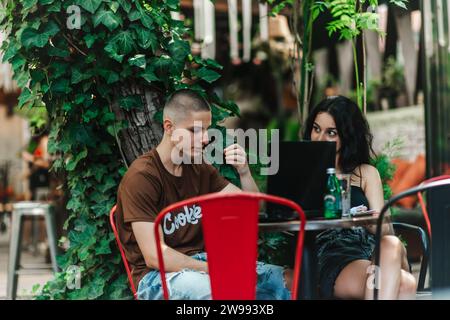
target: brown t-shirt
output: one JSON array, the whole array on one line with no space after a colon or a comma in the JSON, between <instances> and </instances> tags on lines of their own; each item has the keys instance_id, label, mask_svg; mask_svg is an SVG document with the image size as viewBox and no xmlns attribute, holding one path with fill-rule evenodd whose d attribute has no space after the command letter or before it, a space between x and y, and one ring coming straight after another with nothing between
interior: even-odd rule
<instances>
[{"instance_id":1,"label":"brown t-shirt","mask_svg":"<svg viewBox=\"0 0 450 320\"><path fill-rule=\"evenodd\" d=\"M120 239L131 269L136 289L141 278L151 270L147 267L143 256L132 231L131 222L153 222L160 211L169 205L182 200L205 194L221 191L228 183L212 165L204 164L182 165L182 176L178 177L173 175L167 171L162 163L157 151L154 149L134 161L123 178L119 186L116 216L116 222ZM204 246L201 225L201 208L194 205L188 207L180 208L173 212L168 213L161 223L166 244L170 247L186 255L192 255L203 250Z\"/></svg>"}]
</instances>

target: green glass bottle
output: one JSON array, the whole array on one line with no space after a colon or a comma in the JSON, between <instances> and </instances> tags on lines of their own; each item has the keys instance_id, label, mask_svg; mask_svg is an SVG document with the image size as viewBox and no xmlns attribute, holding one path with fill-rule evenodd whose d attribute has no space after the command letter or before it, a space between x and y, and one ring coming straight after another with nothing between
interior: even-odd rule
<instances>
[{"instance_id":1,"label":"green glass bottle","mask_svg":"<svg viewBox=\"0 0 450 320\"><path fill-rule=\"evenodd\" d=\"M327 171L328 178L327 179L327 188L326 193L324 197L324 217L327 219L336 219L341 218L342 207L341 206L341 189L339 181L337 178L335 168L328 168Z\"/></svg>"}]
</instances>

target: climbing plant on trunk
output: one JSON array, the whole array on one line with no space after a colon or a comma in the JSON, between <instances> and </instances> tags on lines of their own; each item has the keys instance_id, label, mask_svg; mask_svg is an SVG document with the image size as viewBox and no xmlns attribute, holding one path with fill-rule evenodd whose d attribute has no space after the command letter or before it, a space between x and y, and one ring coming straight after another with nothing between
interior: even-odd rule
<instances>
[{"instance_id":1,"label":"climbing plant on trunk","mask_svg":"<svg viewBox=\"0 0 450 320\"><path fill-rule=\"evenodd\" d=\"M191 88L206 97L212 104L213 126L223 130L218 123L227 117L240 114L238 108L233 102L219 100L218 96L204 89L219 78L221 66L212 60L205 60L192 56L189 43L184 38L187 30L182 22L171 19L170 11L179 10L179 0L5 0L1 9L0 27L8 33L8 39L3 43L4 59L12 64L15 79L22 90L19 100L19 108L33 108L44 105L48 112L51 128L48 151L58 156L51 169L66 171L70 195L67 207L71 213L64 226L68 229L69 248L57 259L62 271L43 287L39 299L106 299L131 298L126 278L108 221L108 214L116 199L117 186L127 167L134 159L156 145L162 136L162 129L159 120L165 98L173 91L183 88ZM220 172L236 184L237 174L230 166L220 166ZM75 285L73 269L81 276L79 287Z\"/></svg>"}]
</instances>

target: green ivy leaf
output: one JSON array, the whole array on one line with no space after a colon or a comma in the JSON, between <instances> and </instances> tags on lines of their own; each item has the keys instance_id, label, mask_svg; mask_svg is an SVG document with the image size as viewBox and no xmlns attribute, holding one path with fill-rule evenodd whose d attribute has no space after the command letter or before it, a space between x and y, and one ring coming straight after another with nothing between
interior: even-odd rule
<instances>
[{"instance_id":1,"label":"green ivy leaf","mask_svg":"<svg viewBox=\"0 0 450 320\"><path fill-rule=\"evenodd\" d=\"M85 248L81 249L78 253L78 258L79 256L80 261L85 261L89 256L90 255L89 248Z\"/></svg>"},{"instance_id":2,"label":"green ivy leaf","mask_svg":"<svg viewBox=\"0 0 450 320\"><path fill-rule=\"evenodd\" d=\"M118 2L114 1L113 1L108 4L108 5L111 10L114 14L117 14L117 10L118 10L120 5L119 4Z\"/></svg>"},{"instance_id":3,"label":"green ivy leaf","mask_svg":"<svg viewBox=\"0 0 450 320\"><path fill-rule=\"evenodd\" d=\"M158 41L155 34L151 32L147 29L139 27L135 27L136 36L138 45L142 48L145 49L149 49L147 48L151 47L153 52L157 51L158 45Z\"/></svg>"},{"instance_id":4,"label":"green ivy leaf","mask_svg":"<svg viewBox=\"0 0 450 320\"><path fill-rule=\"evenodd\" d=\"M88 126L83 125L79 123L71 123L67 129L67 134L64 138L68 140L68 144L69 142L72 148L74 143L75 144L80 144L84 146L94 147L96 143L95 138L92 133L92 128Z\"/></svg>"},{"instance_id":5,"label":"green ivy leaf","mask_svg":"<svg viewBox=\"0 0 450 320\"><path fill-rule=\"evenodd\" d=\"M98 255L107 254L111 254L110 241L106 239L102 239L100 242L99 247L98 245L95 249L95 253Z\"/></svg>"},{"instance_id":6,"label":"green ivy leaf","mask_svg":"<svg viewBox=\"0 0 450 320\"><path fill-rule=\"evenodd\" d=\"M109 43L112 43L117 46L117 52L124 55L129 53L134 49L135 45L132 34L130 31L122 31L117 34L117 35L113 37Z\"/></svg>"},{"instance_id":7,"label":"green ivy leaf","mask_svg":"<svg viewBox=\"0 0 450 320\"><path fill-rule=\"evenodd\" d=\"M73 171L76 167L80 160L81 160L87 157L88 151L87 153L87 149L84 149L84 150L80 152L76 155L74 156L70 156L70 157L66 159L66 165L65 167L67 171Z\"/></svg>"},{"instance_id":8,"label":"green ivy leaf","mask_svg":"<svg viewBox=\"0 0 450 320\"><path fill-rule=\"evenodd\" d=\"M50 37L54 36L59 30L59 27L52 21L46 24L46 28L41 32L31 28L26 28L22 33L21 38L21 42L25 48L29 48L33 46L41 48L46 45Z\"/></svg>"},{"instance_id":9,"label":"green ivy leaf","mask_svg":"<svg viewBox=\"0 0 450 320\"><path fill-rule=\"evenodd\" d=\"M22 0L23 9L25 12L25 10L27 11L34 7L35 5L36 7L37 1L38 0Z\"/></svg>"},{"instance_id":10,"label":"green ivy leaf","mask_svg":"<svg viewBox=\"0 0 450 320\"><path fill-rule=\"evenodd\" d=\"M164 55L160 57L154 57L150 59L150 64L153 65L153 69L156 74L160 80L161 79L163 82L167 82L169 75L169 71L172 65L172 60L167 56Z\"/></svg>"},{"instance_id":11,"label":"green ivy leaf","mask_svg":"<svg viewBox=\"0 0 450 320\"><path fill-rule=\"evenodd\" d=\"M146 68L146 62L145 55L143 54L137 54L128 60L129 64L144 69Z\"/></svg>"},{"instance_id":12,"label":"green ivy leaf","mask_svg":"<svg viewBox=\"0 0 450 320\"><path fill-rule=\"evenodd\" d=\"M68 79L60 79L60 80L53 82L51 86L51 90L55 93L63 93L67 94L68 93L72 90Z\"/></svg>"},{"instance_id":13,"label":"green ivy leaf","mask_svg":"<svg viewBox=\"0 0 450 320\"><path fill-rule=\"evenodd\" d=\"M84 73L77 67L73 68L72 67L72 71L71 82L72 84L76 84L90 77L90 76Z\"/></svg>"},{"instance_id":14,"label":"green ivy leaf","mask_svg":"<svg viewBox=\"0 0 450 320\"><path fill-rule=\"evenodd\" d=\"M18 99L18 107L20 108L26 103L30 100L31 100L32 95L31 91L27 88L24 88L21 93Z\"/></svg>"},{"instance_id":15,"label":"green ivy leaf","mask_svg":"<svg viewBox=\"0 0 450 320\"><path fill-rule=\"evenodd\" d=\"M102 276L98 275L95 277L89 285L89 289L87 298L93 300L91 299L95 299L99 297L103 294L104 291L103 291L106 284Z\"/></svg>"},{"instance_id":16,"label":"green ivy leaf","mask_svg":"<svg viewBox=\"0 0 450 320\"><path fill-rule=\"evenodd\" d=\"M178 0L167 0L163 1L167 4L167 7L173 10L178 10L179 8L180 1Z\"/></svg>"},{"instance_id":17,"label":"green ivy leaf","mask_svg":"<svg viewBox=\"0 0 450 320\"><path fill-rule=\"evenodd\" d=\"M150 30L153 30L154 28L153 24L153 20L149 15L144 12L141 12L140 15L140 19L143 25Z\"/></svg>"},{"instance_id":18,"label":"green ivy leaf","mask_svg":"<svg viewBox=\"0 0 450 320\"><path fill-rule=\"evenodd\" d=\"M131 9L131 5L129 1L127 0L117 0L122 8L123 8L126 13L129 13Z\"/></svg>"},{"instance_id":19,"label":"green ivy leaf","mask_svg":"<svg viewBox=\"0 0 450 320\"><path fill-rule=\"evenodd\" d=\"M229 111L231 111L232 115L240 116L240 110L236 103L235 103L232 101L228 101L221 103L220 106L221 107Z\"/></svg>"},{"instance_id":20,"label":"green ivy leaf","mask_svg":"<svg viewBox=\"0 0 450 320\"><path fill-rule=\"evenodd\" d=\"M87 123L93 119L94 119L98 116L99 112L99 110L97 109L91 110L93 109L89 109L82 115L83 121Z\"/></svg>"},{"instance_id":21,"label":"green ivy leaf","mask_svg":"<svg viewBox=\"0 0 450 320\"><path fill-rule=\"evenodd\" d=\"M50 5L47 10L49 12L61 12L61 2L57 1L59 2L55 2Z\"/></svg>"},{"instance_id":22,"label":"green ivy leaf","mask_svg":"<svg viewBox=\"0 0 450 320\"><path fill-rule=\"evenodd\" d=\"M208 58L209 59L203 60L209 68L210 67L211 67L222 70L223 68L223 66L221 65L216 61L212 59Z\"/></svg>"},{"instance_id":23,"label":"green ivy leaf","mask_svg":"<svg viewBox=\"0 0 450 320\"><path fill-rule=\"evenodd\" d=\"M147 67L145 71L146 72L140 73L140 76L146 80L146 81L150 83L154 81L160 81L160 80L155 74L151 68Z\"/></svg>"},{"instance_id":24,"label":"green ivy leaf","mask_svg":"<svg viewBox=\"0 0 450 320\"><path fill-rule=\"evenodd\" d=\"M77 0L76 3L86 10L92 14L94 14L102 2L104 0Z\"/></svg>"},{"instance_id":25,"label":"green ivy leaf","mask_svg":"<svg viewBox=\"0 0 450 320\"><path fill-rule=\"evenodd\" d=\"M70 56L70 51L69 51L66 49L62 49L55 47L50 47L47 52L49 56L59 57L64 58L66 58Z\"/></svg>"},{"instance_id":26,"label":"green ivy leaf","mask_svg":"<svg viewBox=\"0 0 450 320\"><path fill-rule=\"evenodd\" d=\"M118 50L116 45L113 43L108 43L105 47L104 49L108 54L111 58L119 62L120 64L123 60L124 54L118 54Z\"/></svg>"},{"instance_id":27,"label":"green ivy leaf","mask_svg":"<svg viewBox=\"0 0 450 320\"><path fill-rule=\"evenodd\" d=\"M223 109L216 106L213 106L213 108L211 110L213 121L214 123L223 121L223 120L227 118L231 115L229 111L223 110Z\"/></svg>"},{"instance_id":28,"label":"green ivy leaf","mask_svg":"<svg viewBox=\"0 0 450 320\"><path fill-rule=\"evenodd\" d=\"M198 70L196 70L195 75L201 79L209 83L211 83L215 81L219 78L220 78L220 74L212 70L203 67Z\"/></svg>"},{"instance_id":29,"label":"green ivy leaf","mask_svg":"<svg viewBox=\"0 0 450 320\"><path fill-rule=\"evenodd\" d=\"M94 27L96 27L100 24L102 24L110 30L108 31L112 31L122 24L122 20L120 16L113 13L112 11L108 10L99 10L95 15L93 21L94 23Z\"/></svg>"},{"instance_id":30,"label":"green ivy leaf","mask_svg":"<svg viewBox=\"0 0 450 320\"><path fill-rule=\"evenodd\" d=\"M11 60L18 52L18 46L11 42L8 45L6 51L3 46L2 48L4 51L2 62L6 62ZM7 44L6 40L3 45L5 45Z\"/></svg>"},{"instance_id":31,"label":"green ivy leaf","mask_svg":"<svg viewBox=\"0 0 450 320\"><path fill-rule=\"evenodd\" d=\"M16 55L9 60L11 60L10 62L14 71L18 71L26 62L26 60L22 55L18 54Z\"/></svg>"},{"instance_id":32,"label":"green ivy leaf","mask_svg":"<svg viewBox=\"0 0 450 320\"><path fill-rule=\"evenodd\" d=\"M173 59L179 62L184 62L186 58L190 53L190 47L188 42L186 41L173 41L169 46L169 51Z\"/></svg>"},{"instance_id":33,"label":"green ivy leaf","mask_svg":"<svg viewBox=\"0 0 450 320\"><path fill-rule=\"evenodd\" d=\"M105 69L101 69L99 72L102 77L106 80L107 80L107 84L115 83L116 82L120 80L119 75L115 72L111 70Z\"/></svg>"},{"instance_id":34,"label":"green ivy leaf","mask_svg":"<svg viewBox=\"0 0 450 320\"><path fill-rule=\"evenodd\" d=\"M88 34L83 37L83 38L85 41L87 48L91 48L93 44L97 38L97 36L93 34Z\"/></svg>"},{"instance_id":35,"label":"green ivy leaf","mask_svg":"<svg viewBox=\"0 0 450 320\"><path fill-rule=\"evenodd\" d=\"M51 75L53 79L59 78L65 74L69 68L69 67L68 63L60 61L56 61L51 64Z\"/></svg>"},{"instance_id":36,"label":"green ivy leaf","mask_svg":"<svg viewBox=\"0 0 450 320\"><path fill-rule=\"evenodd\" d=\"M137 20L140 19L141 15L138 11L134 10L132 10L128 15L128 19L132 22Z\"/></svg>"},{"instance_id":37,"label":"green ivy leaf","mask_svg":"<svg viewBox=\"0 0 450 320\"><path fill-rule=\"evenodd\" d=\"M40 82L45 79L45 75L46 76L43 70L39 70L35 69L33 70L31 70L28 76L31 77L32 83L32 85L36 83Z\"/></svg>"}]
</instances>

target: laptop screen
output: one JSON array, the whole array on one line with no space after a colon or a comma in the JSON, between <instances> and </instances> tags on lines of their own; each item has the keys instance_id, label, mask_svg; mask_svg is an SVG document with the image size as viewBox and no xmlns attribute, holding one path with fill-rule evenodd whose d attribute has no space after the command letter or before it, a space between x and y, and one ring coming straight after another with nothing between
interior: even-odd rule
<instances>
[{"instance_id":1,"label":"laptop screen","mask_svg":"<svg viewBox=\"0 0 450 320\"><path fill-rule=\"evenodd\" d=\"M326 169L331 167L335 168L336 146L335 142L292 141L294 142L280 142L279 151L279 170L277 174L268 176L267 193L289 199L299 204L304 211L322 211L323 207L323 197L326 190L326 179L327 181ZM277 207L272 205L267 208L270 211Z\"/></svg>"}]
</instances>

